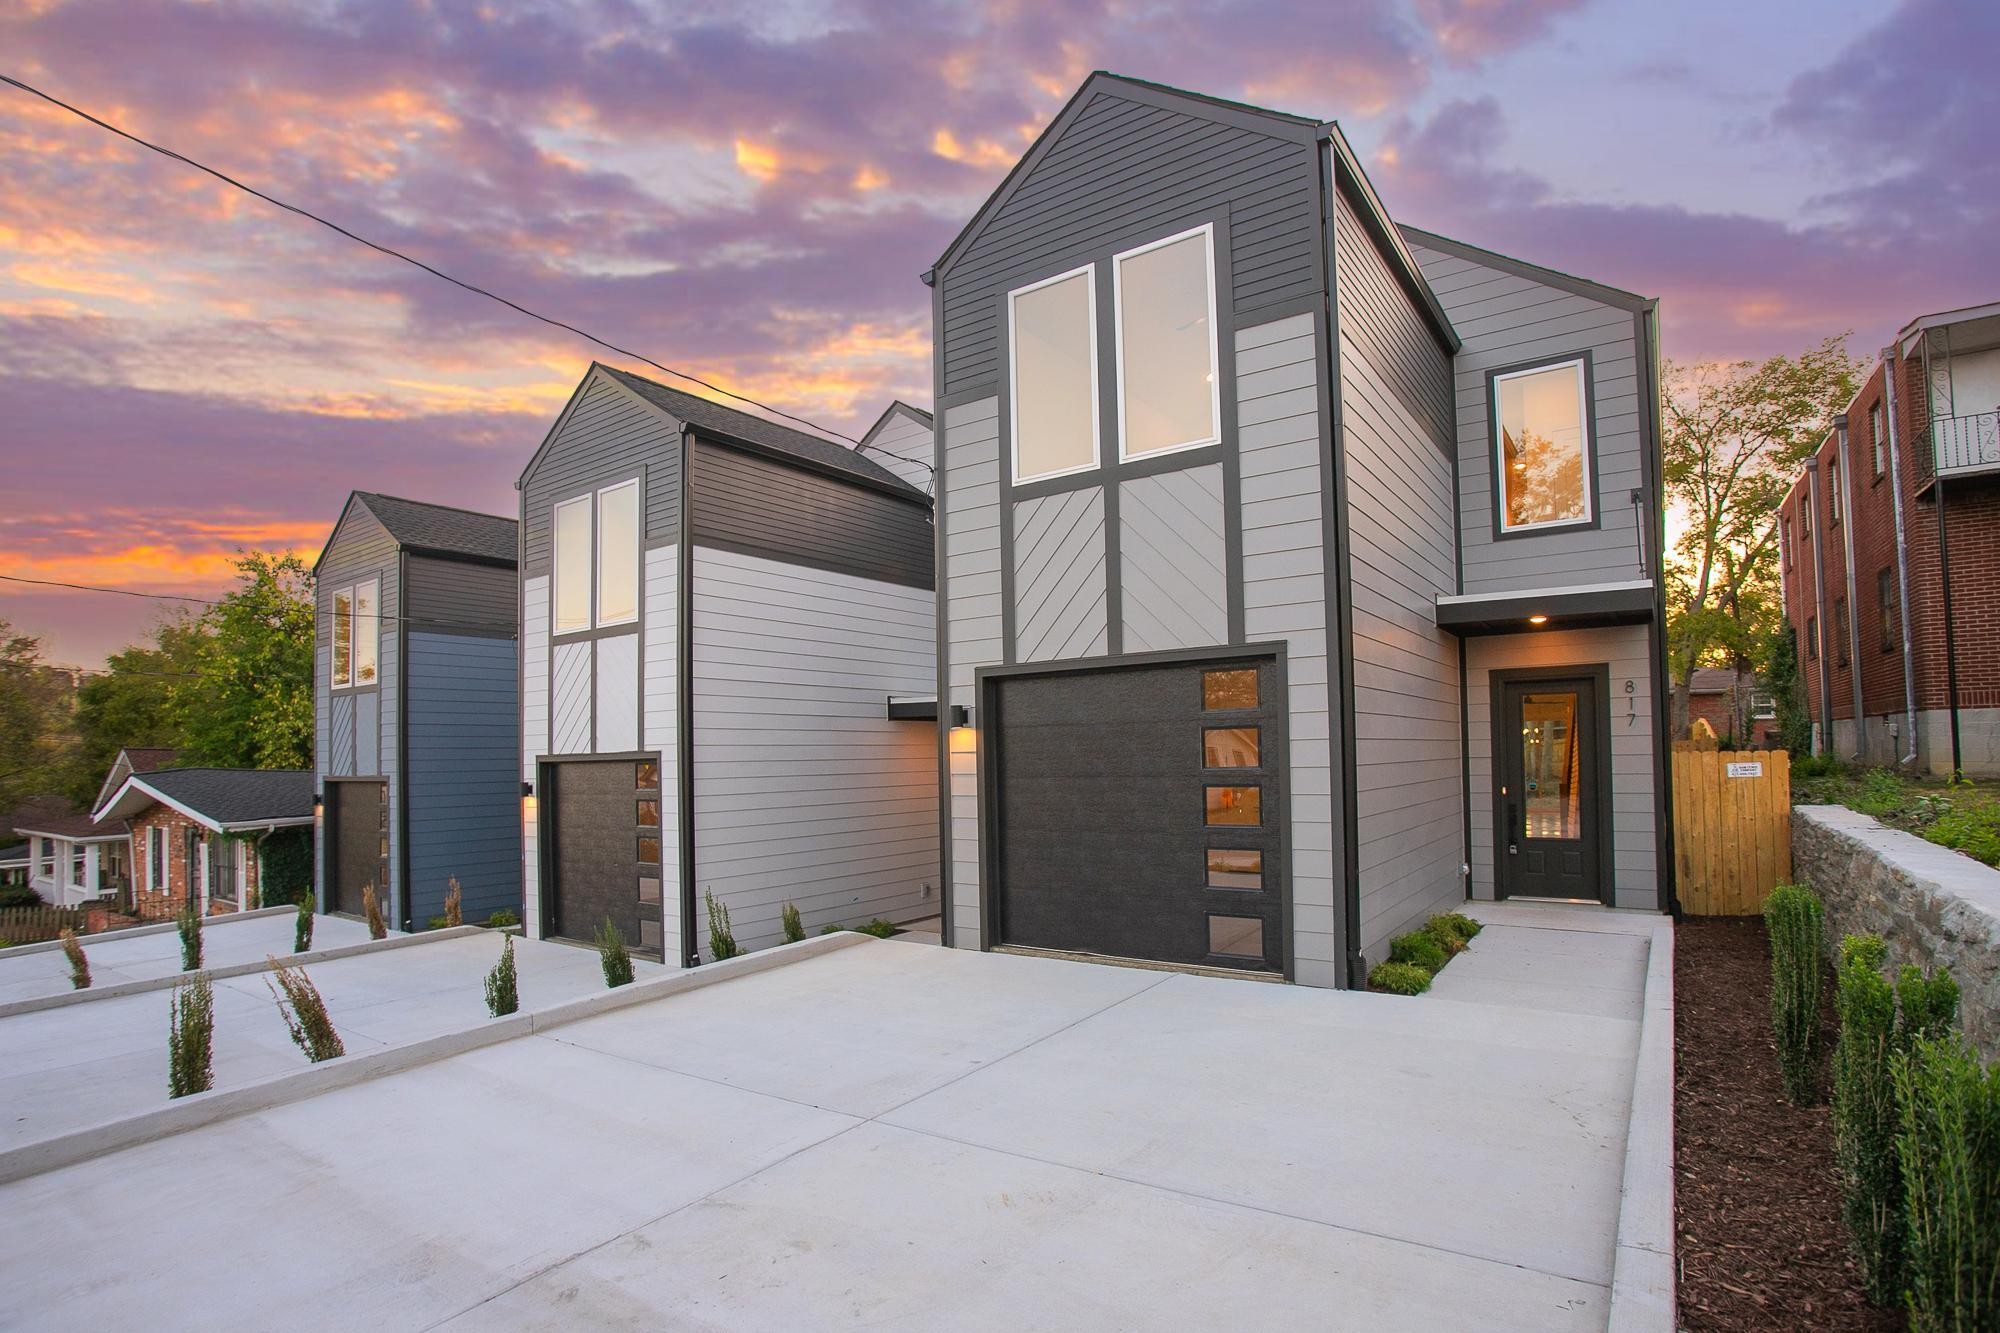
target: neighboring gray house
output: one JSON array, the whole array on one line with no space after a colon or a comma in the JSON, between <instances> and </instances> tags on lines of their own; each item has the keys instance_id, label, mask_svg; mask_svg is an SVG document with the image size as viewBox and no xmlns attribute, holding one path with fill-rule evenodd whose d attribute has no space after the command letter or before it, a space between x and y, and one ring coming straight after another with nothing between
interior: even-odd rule
<instances>
[{"instance_id":1,"label":"neighboring gray house","mask_svg":"<svg viewBox=\"0 0 2000 1333\"><path fill-rule=\"evenodd\" d=\"M708 956L705 893L729 909L737 942L749 949L779 942L782 906L795 903L810 929L883 917L899 921L937 913L938 840L934 705L934 548L928 495L868 454L602 365L592 365L521 477L521 737L526 925L531 936L587 940L608 919L641 954L688 966Z\"/></svg>"},{"instance_id":2,"label":"neighboring gray house","mask_svg":"<svg viewBox=\"0 0 2000 1333\"><path fill-rule=\"evenodd\" d=\"M316 881L322 910L359 914L365 886L375 886L391 925L418 930L442 913L449 879L460 881L464 920L483 923L495 910L521 911L516 632L518 537L514 519L359 491L350 495L316 565L315 704L317 800Z\"/></svg>"},{"instance_id":3,"label":"neighboring gray house","mask_svg":"<svg viewBox=\"0 0 2000 1333\"><path fill-rule=\"evenodd\" d=\"M933 268L940 558L938 691L960 724L942 742L947 943L1092 953L1277 974L1308 985L1358 985L1394 935L1472 896L1594 901L1648 910L1671 904L1664 772L1656 351L1652 302L1393 225L1336 126L1098 73L1085 83Z\"/></svg>"},{"instance_id":4,"label":"neighboring gray house","mask_svg":"<svg viewBox=\"0 0 2000 1333\"><path fill-rule=\"evenodd\" d=\"M934 421L931 413L899 400L893 402L862 438L856 452L867 455L910 485L929 495L933 494Z\"/></svg>"}]
</instances>

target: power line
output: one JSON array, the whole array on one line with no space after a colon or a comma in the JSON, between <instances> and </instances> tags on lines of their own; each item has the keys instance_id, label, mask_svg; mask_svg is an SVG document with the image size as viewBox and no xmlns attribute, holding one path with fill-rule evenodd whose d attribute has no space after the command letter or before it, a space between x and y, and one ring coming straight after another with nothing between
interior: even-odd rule
<instances>
[{"instance_id":1,"label":"power line","mask_svg":"<svg viewBox=\"0 0 2000 1333\"><path fill-rule=\"evenodd\" d=\"M5 574L0 574L0 580L31 585L160 600L173 600L213 606L218 604L215 600L183 595L149 592L127 589L41 579Z\"/></svg>"},{"instance_id":2,"label":"power line","mask_svg":"<svg viewBox=\"0 0 2000 1333\"><path fill-rule=\"evenodd\" d=\"M306 208L286 202L174 150L145 139L16 78L0 72L0 83L8 84L127 141L199 171L275 207L318 224L350 240L390 258L402 261L468 292L491 300L535 320L571 333L595 345L721 395L857 446L857 439L728 389L596 336L572 324L538 312L487 289L454 276L393 247L366 238Z\"/></svg>"},{"instance_id":3,"label":"power line","mask_svg":"<svg viewBox=\"0 0 2000 1333\"><path fill-rule=\"evenodd\" d=\"M0 581L68 590L125 596L134 598L186 602L213 607L223 605L221 601L190 596L61 581L39 579L0 573ZM511 637L518 633L518 626L511 622L483 621L458 621L434 617L408 618L385 612L351 610L346 614L356 619L371 619L383 624L397 623L407 620L417 628L431 627L505 633ZM332 622L339 614L330 609L323 612L314 607L315 626Z\"/></svg>"}]
</instances>

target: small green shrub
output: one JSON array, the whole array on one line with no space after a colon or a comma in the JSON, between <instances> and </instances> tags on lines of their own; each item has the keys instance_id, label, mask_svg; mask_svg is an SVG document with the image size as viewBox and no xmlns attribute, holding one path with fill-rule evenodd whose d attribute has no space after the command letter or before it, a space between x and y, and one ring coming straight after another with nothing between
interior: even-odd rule
<instances>
[{"instance_id":1,"label":"small green shrub","mask_svg":"<svg viewBox=\"0 0 2000 1333\"><path fill-rule=\"evenodd\" d=\"M311 950L315 923L312 901L309 896L299 901L295 921L295 939L294 954L307 952Z\"/></svg>"},{"instance_id":2,"label":"small green shrub","mask_svg":"<svg viewBox=\"0 0 2000 1333\"><path fill-rule=\"evenodd\" d=\"M444 909L442 920L446 928L457 927L463 924L462 915L462 891L459 881L454 876L449 878L443 905Z\"/></svg>"},{"instance_id":3,"label":"small green shrub","mask_svg":"<svg viewBox=\"0 0 2000 1333\"><path fill-rule=\"evenodd\" d=\"M1368 972L1368 985L1375 991L1407 996L1417 995L1429 990L1433 973L1415 964L1391 960L1378 964Z\"/></svg>"},{"instance_id":4,"label":"small green shrub","mask_svg":"<svg viewBox=\"0 0 2000 1333\"><path fill-rule=\"evenodd\" d=\"M1468 941L1477 936L1483 928L1480 922L1462 913L1453 912L1434 915L1427 923L1427 928L1442 931L1447 931L1463 941Z\"/></svg>"},{"instance_id":5,"label":"small green shrub","mask_svg":"<svg viewBox=\"0 0 2000 1333\"><path fill-rule=\"evenodd\" d=\"M70 968L70 976L73 989L88 989L91 984L91 974L85 953L74 930L66 927L60 931L61 947Z\"/></svg>"},{"instance_id":6,"label":"small green shrub","mask_svg":"<svg viewBox=\"0 0 2000 1333\"><path fill-rule=\"evenodd\" d=\"M838 924L829 924L822 927L819 933L822 936L838 933L845 928Z\"/></svg>"},{"instance_id":7,"label":"small green shrub","mask_svg":"<svg viewBox=\"0 0 2000 1333\"><path fill-rule=\"evenodd\" d=\"M801 942L806 936L801 914L794 904L788 902L783 906L781 917L784 940L788 943Z\"/></svg>"},{"instance_id":8,"label":"small green shrub","mask_svg":"<svg viewBox=\"0 0 2000 1333\"><path fill-rule=\"evenodd\" d=\"M43 900L37 892L26 884L0 886L0 908L31 907L43 905Z\"/></svg>"},{"instance_id":9,"label":"small green shrub","mask_svg":"<svg viewBox=\"0 0 2000 1333\"><path fill-rule=\"evenodd\" d=\"M503 908L496 910L490 914L487 923L488 927L495 928L516 926L520 924L520 918L517 912L510 909Z\"/></svg>"},{"instance_id":10,"label":"small green shrub","mask_svg":"<svg viewBox=\"0 0 2000 1333\"><path fill-rule=\"evenodd\" d=\"M1845 771L1843 763L1833 755L1828 753L1815 756L1802 756L1795 760L1790 768L1793 778L1824 778L1842 776Z\"/></svg>"},{"instance_id":11,"label":"small green shrub","mask_svg":"<svg viewBox=\"0 0 2000 1333\"><path fill-rule=\"evenodd\" d=\"M1905 801L1905 785L1902 779L1891 770L1873 769L1866 774L1854 802L1854 808L1863 813L1879 818L1892 817L1901 810Z\"/></svg>"},{"instance_id":12,"label":"small green shrub","mask_svg":"<svg viewBox=\"0 0 2000 1333\"><path fill-rule=\"evenodd\" d=\"M719 961L739 955L742 951L733 935L729 911L726 905L719 902L711 890L704 893L708 923L710 951L712 960Z\"/></svg>"},{"instance_id":13,"label":"small green shrub","mask_svg":"<svg viewBox=\"0 0 2000 1333\"><path fill-rule=\"evenodd\" d=\"M631 983L635 977L629 951L619 931L610 919L606 919L595 933L595 943L598 950L607 988L614 988Z\"/></svg>"},{"instance_id":14,"label":"small green shrub","mask_svg":"<svg viewBox=\"0 0 2000 1333\"><path fill-rule=\"evenodd\" d=\"M1893 1069L1897 1021L1895 992L1882 973L1886 952L1883 940L1876 935L1849 935L1842 941L1836 975L1836 1004L1841 1026L1833 1058L1833 1105L1837 1159L1843 1194L1843 1211L1866 1292L1876 1305L1891 1305L1901 1292L1904 1219L1901 1175L1896 1148L1898 1126Z\"/></svg>"},{"instance_id":15,"label":"small green shrub","mask_svg":"<svg viewBox=\"0 0 2000 1333\"><path fill-rule=\"evenodd\" d=\"M380 940L385 938L387 929L381 902L375 887L372 882L363 887L363 907L364 915L371 939Z\"/></svg>"},{"instance_id":16,"label":"small green shrub","mask_svg":"<svg viewBox=\"0 0 2000 1333\"><path fill-rule=\"evenodd\" d=\"M444 914L427 918L426 925L426 930L441 930L447 928L448 919Z\"/></svg>"},{"instance_id":17,"label":"small green shrub","mask_svg":"<svg viewBox=\"0 0 2000 1333\"><path fill-rule=\"evenodd\" d=\"M1988 865L2000 867L2000 810L1959 808L1941 816L1925 830L1924 836L1935 843L1958 850Z\"/></svg>"},{"instance_id":18,"label":"small green shrub","mask_svg":"<svg viewBox=\"0 0 2000 1333\"><path fill-rule=\"evenodd\" d=\"M313 835L310 827L298 826L275 830L258 842L256 853L260 899L265 906L291 905L312 899L313 857Z\"/></svg>"},{"instance_id":19,"label":"small green shrub","mask_svg":"<svg viewBox=\"0 0 2000 1333\"><path fill-rule=\"evenodd\" d=\"M1899 1049L1909 1050L1918 1039L1939 1039L1948 1035L1957 1022L1960 996L1958 984L1949 972L1942 969L1928 976L1914 965L1906 964L1900 970L1895 986L1898 1008L1896 1039Z\"/></svg>"},{"instance_id":20,"label":"small green shrub","mask_svg":"<svg viewBox=\"0 0 2000 1333\"><path fill-rule=\"evenodd\" d=\"M502 955L484 980L485 998L490 1015L497 1018L515 1013L518 1009L518 981L513 946L513 935L503 935Z\"/></svg>"},{"instance_id":21,"label":"small green shrub","mask_svg":"<svg viewBox=\"0 0 2000 1333\"><path fill-rule=\"evenodd\" d=\"M899 932L899 928L893 923L881 918L876 918L856 928L859 932L881 939L889 939Z\"/></svg>"},{"instance_id":22,"label":"small green shrub","mask_svg":"<svg viewBox=\"0 0 2000 1333\"><path fill-rule=\"evenodd\" d=\"M182 970L190 972L200 970L203 964L204 947L202 934L203 924L198 906L191 900L182 905L176 919L181 950Z\"/></svg>"},{"instance_id":23,"label":"small green shrub","mask_svg":"<svg viewBox=\"0 0 2000 1333\"><path fill-rule=\"evenodd\" d=\"M1894 1062L1899 1127L1898 1144L1907 1213L1907 1300L1913 1329L1989 1330L2000 1323L2000 1174L2000 1071L1984 1069L1963 1038L1955 1034L1945 1038L1917 1038L1907 1055Z\"/></svg>"},{"instance_id":24,"label":"small green shrub","mask_svg":"<svg viewBox=\"0 0 2000 1333\"><path fill-rule=\"evenodd\" d=\"M268 956L273 972L267 980L293 1042L315 1063L344 1056L344 1046L333 1025L316 987L302 967Z\"/></svg>"},{"instance_id":25,"label":"small green shrub","mask_svg":"<svg viewBox=\"0 0 2000 1333\"><path fill-rule=\"evenodd\" d=\"M1390 961L1418 966L1428 975L1434 975L1444 967L1449 958L1445 949L1431 934L1420 930L1395 937L1390 942Z\"/></svg>"},{"instance_id":26,"label":"small green shrub","mask_svg":"<svg viewBox=\"0 0 2000 1333\"><path fill-rule=\"evenodd\" d=\"M213 988L207 972L197 972L175 985L170 1002L169 1061L169 1098L177 1098L210 1090L212 1082Z\"/></svg>"},{"instance_id":27,"label":"small green shrub","mask_svg":"<svg viewBox=\"0 0 2000 1333\"><path fill-rule=\"evenodd\" d=\"M1764 913L1772 960L1771 1011L1780 1068L1789 1098L1797 1105L1813 1104L1819 1096L1818 1063L1820 1040L1819 1013L1822 971L1823 908L1818 898L1802 885L1780 885L1766 898Z\"/></svg>"}]
</instances>

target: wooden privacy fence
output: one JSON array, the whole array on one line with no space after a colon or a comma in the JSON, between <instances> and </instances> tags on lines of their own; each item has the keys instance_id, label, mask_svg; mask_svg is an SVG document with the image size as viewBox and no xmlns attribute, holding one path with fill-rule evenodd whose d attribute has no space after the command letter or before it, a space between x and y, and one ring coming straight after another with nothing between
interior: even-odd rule
<instances>
[{"instance_id":1,"label":"wooden privacy fence","mask_svg":"<svg viewBox=\"0 0 2000 1333\"><path fill-rule=\"evenodd\" d=\"M1772 888L1791 879L1789 754L1782 750L1750 751L1705 750L1688 743L1676 743L1671 754L1671 772L1677 890L1682 909L1690 915L1750 915L1758 913Z\"/></svg>"},{"instance_id":2,"label":"wooden privacy fence","mask_svg":"<svg viewBox=\"0 0 2000 1333\"><path fill-rule=\"evenodd\" d=\"M85 915L81 909L65 908L44 905L0 909L0 939L10 944L37 943L56 939L65 927L81 934L87 929Z\"/></svg>"}]
</instances>

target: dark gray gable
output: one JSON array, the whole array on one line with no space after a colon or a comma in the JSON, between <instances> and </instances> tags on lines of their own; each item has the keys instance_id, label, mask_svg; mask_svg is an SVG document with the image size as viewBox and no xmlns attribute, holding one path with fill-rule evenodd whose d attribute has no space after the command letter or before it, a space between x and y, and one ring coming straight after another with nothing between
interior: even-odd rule
<instances>
[{"instance_id":1,"label":"dark gray gable","mask_svg":"<svg viewBox=\"0 0 2000 1333\"><path fill-rule=\"evenodd\" d=\"M1402 235L1417 244L1455 257L1517 275L1548 286L1635 313L1651 310L1656 303L1654 299L1547 268L1408 225L1398 225Z\"/></svg>"},{"instance_id":2,"label":"dark gray gable","mask_svg":"<svg viewBox=\"0 0 2000 1333\"><path fill-rule=\"evenodd\" d=\"M404 549L426 554L513 566L517 558L518 527L516 519L376 493L357 492L355 496Z\"/></svg>"},{"instance_id":3,"label":"dark gray gable","mask_svg":"<svg viewBox=\"0 0 2000 1333\"><path fill-rule=\"evenodd\" d=\"M337 549L345 555L345 548L358 544L369 548L371 556L376 548L384 544L393 546L394 539L380 520L362 502L362 493L356 491L349 494L323 548L312 567L315 575L320 575L331 559L337 564L346 562L335 558Z\"/></svg>"},{"instance_id":4,"label":"dark gray gable","mask_svg":"<svg viewBox=\"0 0 2000 1333\"><path fill-rule=\"evenodd\" d=\"M549 568L552 506L557 502L644 473L644 534L648 544L675 541L680 529L681 424L601 366L592 364L516 483L522 495L521 528L522 574L532 576Z\"/></svg>"}]
</instances>

